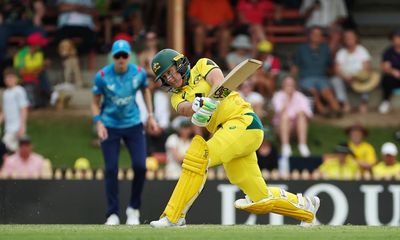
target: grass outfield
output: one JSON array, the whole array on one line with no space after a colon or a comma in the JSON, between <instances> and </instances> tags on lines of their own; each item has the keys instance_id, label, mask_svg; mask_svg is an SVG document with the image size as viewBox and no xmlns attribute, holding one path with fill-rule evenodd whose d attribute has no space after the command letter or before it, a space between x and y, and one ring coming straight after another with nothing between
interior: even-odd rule
<instances>
[{"instance_id":1,"label":"grass outfield","mask_svg":"<svg viewBox=\"0 0 400 240\"><path fill-rule=\"evenodd\" d=\"M154 229L147 225L143 225L135 227L124 226L82 225L0 225L0 239L25 240L31 240L36 239L40 240L55 239L59 240L68 239L74 240L81 239L94 239L98 240L105 239L109 240L138 239L146 240L157 239L173 240L184 239L215 240L234 239L279 239L312 240L317 239L354 240L358 239L362 240L373 239L386 240L399 239L400 233L400 228L396 227L378 227L356 226L319 226L312 228L304 228L292 225L280 226L259 225L253 226L238 225L234 226L208 225L190 225L186 228L174 229Z\"/></svg>"},{"instance_id":2,"label":"grass outfield","mask_svg":"<svg viewBox=\"0 0 400 240\"><path fill-rule=\"evenodd\" d=\"M80 157L85 157L89 159L93 168L103 167L103 161L100 148L91 146L91 143L95 135L93 131L90 117L78 116L70 116L52 115L43 113L34 115L29 118L28 129L28 134L32 137L35 150L51 160L54 167L72 167L75 160ZM330 152L337 143L345 141L346 137L343 129L337 127L316 123L311 123L309 133L309 147L314 155L319 155ZM391 126L384 128L369 128L370 133L367 139L375 148L378 152L383 143L389 140L393 141L394 132L399 129ZM125 168L130 166L130 160L126 150L122 148L120 160L120 167ZM298 155L297 148L293 145L294 155ZM277 142L277 137L274 141Z\"/></svg>"}]
</instances>

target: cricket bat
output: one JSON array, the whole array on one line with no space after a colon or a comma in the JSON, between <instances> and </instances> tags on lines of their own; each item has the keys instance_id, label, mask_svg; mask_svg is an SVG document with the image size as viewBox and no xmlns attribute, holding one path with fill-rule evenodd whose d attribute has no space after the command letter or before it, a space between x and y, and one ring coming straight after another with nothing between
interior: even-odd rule
<instances>
[{"instance_id":1,"label":"cricket bat","mask_svg":"<svg viewBox=\"0 0 400 240\"><path fill-rule=\"evenodd\" d=\"M236 66L224 79L222 84L212 89L211 90L208 97L214 100L220 101L229 95L231 91L233 91L243 82L251 75L262 65L261 61L254 59L247 59Z\"/></svg>"}]
</instances>

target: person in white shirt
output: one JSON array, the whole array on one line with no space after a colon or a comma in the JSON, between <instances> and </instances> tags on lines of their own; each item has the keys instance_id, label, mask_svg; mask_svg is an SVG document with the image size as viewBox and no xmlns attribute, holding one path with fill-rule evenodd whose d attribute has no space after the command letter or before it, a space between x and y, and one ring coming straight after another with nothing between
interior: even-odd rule
<instances>
[{"instance_id":1,"label":"person in white shirt","mask_svg":"<svg viewBox=\"0 0 400 240\"><path fill-rule=\"evenodd\" d=\"M337 97L339 101L343 106L343 111L348 113L351 109L351 106L348 100L347 93L347 88L352 82L357 81L360 74L364 72L368 74L371 72L371 56L367 49L360 44L359 43L357 33L353 30L349 29L349 30L344 31L343 35L344 45L345 47L339 50L336 55L335 62L335 75L332 79L332 83ZM359 110L362 114L368 111L368 94L369 93L365 92L361 94L361 103L359 106Z\"/></svg>"},{"instance_id":2,"label":"person in white shirt","mask_svg":"<svg viewBox=\"0 0 400 240\"><path fill-rule=\"evenodd\" d=\"M343 0L303 0L302 4L299 11L301 15L305 16L306 20L306 24L305 24L307 28L314 26L318 26L324 28L329 28L334 27L337 23L341 22L345 18L347 18L348 14L346 6Z\"/></svg>"},{"instance_id":3,"label":"person in white shirt","mask_svg":"<svg viewBox=\"0 0 400 240\"><path fill-rule=\"evenodd\" d=\"M174 180L179 179L182 169L181 165L185 154L190 145L191 140L193 136L194 131L193 130L193 126L190 120L185 117L179 116L174 120L172 125L175 125L177 132L170 135L167 139L166 143L166 147L167 161L165 169L166 179Z\"/></svg>"},{"instance_id":4,"label":"person in white shirt","mask_svg":"<svg viewBox=\"0 0 400 240\"><path fill-rule=\"evenodd\" d=\"M28 108L29 104L28 100L27 95L23 87L22 87L17 84L19 79L18 74L16 70L12 68L9 68L4 71L4 77L6 88L3 94L2 112L0 115L0 122L4 121L5 127L4 125L5 133L4 131L3 141L9 151L15 152L18 148L18 139L26 134L26 127L28 112Z\"/></svg>"}]
</instances>

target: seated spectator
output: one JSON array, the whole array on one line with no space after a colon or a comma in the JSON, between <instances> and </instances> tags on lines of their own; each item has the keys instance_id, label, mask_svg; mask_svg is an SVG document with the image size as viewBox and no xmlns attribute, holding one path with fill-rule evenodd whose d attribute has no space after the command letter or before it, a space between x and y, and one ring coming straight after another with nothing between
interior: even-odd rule
<instances>
[{"instance_id":1,"label":"seated spectator","mask_svg":"<svg viewBox=\"0 0 400 240\"><path fill-rule=\"evenodd\" d=\"M318 169L324 179L335 180L353 180L356 176L359 171L358 165L354 158L353 153L346 143L341 143L343 144L339 144L335 147L334 154L329 156L325 158L323 162Z\"/></svg>"},{"instance_id":2,"label":"seated spectator","mask_svg":"<svg viewBox=\"0 0 400 240\"><path fill-rule=\"evenodd\" d=\"M94 1L90 0L59 0L57 3L60 14L58 16L58 29L55 35L55 40L54 40L57 45L62 40L68 38L79 38L78 47L78 53L86 53L93 49L96 45L96 37L94 21L93 17L95 13L95 6Z\"/></svg>"},{"instance_id":3,"label":"seated spectator","mask_svg":"<svg viewBox=\"0 0 400 240\"><path fill-rule=\"evenodd\" d=\"M51 92L51 87L47 77L46 68L45 57L43 51L40 49L44 46L47 45L48 41L47 39L43 37L41 33L31 33L27 38L27 46L18 51L14 58L14 66L19 72L22 79L22 84L25 89L27 93L31 108L32 107L43 107L47 105L49 101Z\"/></svg>"},{"instance_id":4,"label":"seated spectator","mask_svg":"<svg viewBox=\"0 0 400 240\"><path fill-rule=\"evenodd\" d=\"M274 108L275 114L273 121L275 129L279 135L282 146L281 153L283 157L290 157L292 154L290 143L290 139L291 133L295 133L298 140L298 147L301 157L310 157L310 151L307 144L308 125L308 121L313 115L308 99L304 94L296 90L295 80L292 77L288 76L283 79L282 86L282 90L275 93L272 99L272 103Z\"/></svg>"},{"instance_id":5,"label":"seated spectator","mask_svg":"<svg viewBox=\"0 0 400 240\"><path fill-rule=\"evenodd\" d=\"M262 95L257 92L254 91L254 85L253 83L250 79L245 81L241 84L239 88L239 92L243 99L250 103L255 113L262 119L266 114L264 110L264 99Z\"/></svg>"},{"instance_id":6,"label":"seated spectator","mask_svg":"<svg viewBox=\"0 0 400 240\"><path fill-rule=\"evenodd\" d=\"M329 49L327 45L324 41L323 30L318 27L312 27L309 32L309 38L308 43L300 45L296 53L291 71L293 76L298 76L299 85L301 89L309 92L314 99L315 106L318 112L324 115L331 113L336 116L340 116L340 107L331 89L328 74L329 69L331 65L331 57ZM327 111L324 106L321 98L327 101L328 104L332 111Z\"/></svg>"},{"instance_id":7,"label":"seated spectator","mask_svg":"<svg viewBox=\"0 0 400 240\"><path fill-rule=\"evenodd\" d=\"M171 134L168 138L165 144L166 145L167 161L165 169L166 173L166 178L169 179L174 179L172 180L178 179L181 174L182 169L181 165L185 154L190 145L191 140L193 136L193 129L190 120L184 117L178 117L174 120L173 125L177 125L177 133Z\"/></svg>"},{"instance_id":8,"label":"seated spectator","mask_svg":"<svg viewBox=\"0 0 400 240\"><path fill-rule=\"evenodd\" d=\"M228 66L229 71L239 64L243 61L248 59L252 57L251 56L250 51L252 46L251 45L249 37L246 35L239 35L234 38L234 39L231 44L231 46L234 50L228 54L226 58L226 62Z\"/></svg>"},{"instance_id":9,"label":"seated spectator","mask_svg":"<svg viewBox=\"0 0 400 240\"><path fill-rule=\"evenodd\" d=\"M26 134L26 128L28 113L28 109L29 103L26 92L24 88L18 85L19 78L18 74L16 70L12 68L9 68L4 71L4 77L5 81L6 89L3 93L2 110L0 117L0 122L4 122L4 132L3 141L9 151L13 152L17 150L18 146L18 139Z\"/></svg>"},{"instance_id":10,"label":"seated spectator","mask_svg":"<svg viewBox=\"0 0 400 240\"><path fill-rule=\"evenodd\" d=\"M158 129L147 134L147 142L148 154L151 155L157 152L165 152L165 142L168 135L167 131L170 125L171 108L169 98L167 93L159 89L154 79L155 76L152 74L147 74L149 86L149 88L152 94L153 98L154 118L159 125ZM148 116L142 92L138 91L136 95L136 100L139 107L142 123L146 124Z\"/></svg>"},{"instance_id":11,"label":"seated spectator","mask_svg":"<svg viewBox=\"0 0 400 240\"><path fill-rule=\"evenodd\" d=\"M372 145L365 140L368 134L368 130L359 124L355 124L345 129L345 131L348 137L348 145L354 154L354 157L360 168L362 174L366 171L371 171L372 166L376 164L377 160L375 151Z\"/></svg>"},{"instance_id":12,"label":"seated spectator","mask_svg":"<svg viewBox=\"0 0 400 240\"><path fill-rule=\"evenodd\" d=\"M337 48L339 42L338 35L343 24L348 17L348 13L346 5L343 0L337 0L333 1L327 0L306 0L302 2L300 10L300 14L304 16L306 20L305 24L307 28L311 28L313 26L318 26L324 29L329 36L329 45L332 52Z\"/></svg>"},{"instance_id":13,"label":"seated spectator","mask_svg":"<svg viewBox=\"0 0 400 240\"><path fill-rule=\"evenodd\" d=\"M383 54L381 67L383 75L381 82L383 91L383 100L379 107L379 112L386 115L390 110L390 99L392 95L394 90L400 88L400 60L399 62L400 56L400 29L399 29L393 33L392 38L392 46L387 49Z\"/></svg>"},{"instance_id":14,"label":"seated spectator","mask_svg":"<svg viewBox=\"0 0 400 240\"><path fill-rule=\"evenodd\" d=\"M145 38L145 46L144 50L140 52L138 64L142 67L144 67L146 71L148 74L152 73L151 62L156 53L160 50L158 46L159 43L157 35L155 32L150 31L146 33Z\"/></svg>"},{"instance_id":15,"label":"seated spectator","mask_svg":"<svg viewBox=\"0 0 400 240\"><path fill-rule=\"evenodd\" d=\"M353 30L346 30L343 35L344 43L345 48L340 49L336 54L335 63L335 70L336 76L332 79L332 83L339 101L343 106L343 111L348 113L351 109L351 106L348 100L346 88L351 87L354 82L361 81L360 76L365 75L369 76L371 72L371 68L370 63L371 57L367 49L360 44L359 43L357 33ZM368 101L369 97L368 92L363 92L361 95L361 103L358 110L362 113L366 113L368 110Z\"/></svg>"},{"instance_id":16,"label":"seated spectator","mask_svg":"<svg viewBox=\"0 0 400 240\"><path fill-rule=\"evenodd\" d=\"M400 164L398 161L397 163L397 158L398 150L395 144L390 142L386 142L381 146L382 161L380 162L376 165L372 167L372 172L374 177L377 178L392 178L396 176L400 176Z\"/></svg>"},{"instance_id":17,"label":"seated spectator","mask_svg":"<svg viewBox=\"0 0 400 240\"><path fill-rule=\"evenodd\" d=\"M17 152L10 156L6 157L5 162L2 169L2 175L9 178L36 178L40 177L43 171L43 167L45 160L42 156L32 151L32 146L30 138L26 136L19 139L19 148Z\"/></svg>"},{"instance_id":18,"label":"seated spectator","mask_svg":"<svg viewBox=\"0 0 400 240\"><path fill-rule=\"evenodd\" d=\"M269 99L271 98L275 91L276 79L281 70L281 63L279 59L273 53L273 44L267 40L263 40L257 44L257 51L258 49L257 59L263 62L262 68L257 71L254 75L257 80L256 84L256 88L258 92L265 96Z\"/></svg>"},{"instance_id":19,"label":"seated spectator","mask_svg":"<svg viewBox=\"0 0 400 240\"><path fill-rule=\"evenodd\" d=\"M249 34L251 37L252 46L256 46L258 42L265 39L263 24L266 17L274 11L274 6L273 1L269 0L239 0L237 7L237 11L239 24L239 28L245 28L242 30L245 34Z\"/></svg>"},{"instance_id":20,"label":"seated spectator","mask_svg":"<svg viewBox=\"0 0 400 240\"><path fill-rule=\"evenodd\" d=\"M263 169L270 170L278 169L278 152L273 142L272 141L272 133L268 130L270 129L265 129L264 132L264 138L262 143L258 150L256 151L258 162L258 164L261 170Z\"/></svg>"},{"instance_id":21,"label":"seated spectator","mask_svg":"<svg viewBox=\"0 0 400 240\"><path fill-rule=\"evenodd\" d=\"M46 10L43 1L39 0L35 0L31 1L31 4L27 4L25 0L14 0L12 1L1 1L0 16L0 62L6 59L8 40L11 37L16 35L23 36L27 36L32 33L36 32L40 32L44 33L44 30L42 28L42 20Z\"/></svg>"},{"instance_id":22,"label":"seated spectator","mask_svg":"<svg viewBox=\"0 0 400 240\"><path fill-rule=\"evenodd\" d=\"M194 52L197 58L204 54L206 38L209 36L213 36L217 38L218 50L218 57L224 60L229 50L230 36L231 35L229 27L235 17L231 6L229 0L221 0L217 1L213 0L191 0L189 6L189 11L188 13L194 34L193 38L194 40Z\"/></svg>"}]
</instances>

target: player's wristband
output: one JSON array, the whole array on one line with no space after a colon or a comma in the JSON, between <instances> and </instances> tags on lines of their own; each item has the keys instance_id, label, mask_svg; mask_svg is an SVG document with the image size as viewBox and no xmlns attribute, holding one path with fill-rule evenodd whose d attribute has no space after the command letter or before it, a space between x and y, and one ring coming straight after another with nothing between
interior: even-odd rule
<instances>
[{"instance_id":1,"label":"player's wristband","mask_svg":"<svg viewBox=\"0 0 400 240\"><path fill-rule=\"evenodd\" d=\"M101 115L96 115L94 116L93 117L93 123L97 123L97 122L101 121Z\"/></svg>"}]
</instances>

